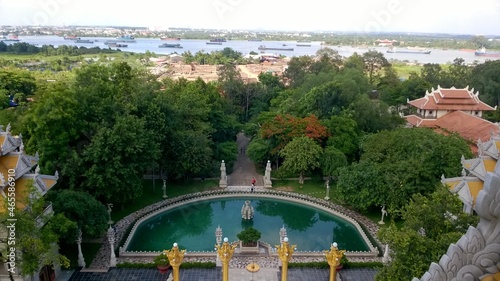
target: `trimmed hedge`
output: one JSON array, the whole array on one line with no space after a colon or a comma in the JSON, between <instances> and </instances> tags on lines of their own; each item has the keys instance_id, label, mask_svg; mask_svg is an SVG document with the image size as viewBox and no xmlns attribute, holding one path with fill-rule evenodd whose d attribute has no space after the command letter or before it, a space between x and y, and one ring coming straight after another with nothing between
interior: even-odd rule
<instances>
[{"instance_id":1,"label":"trimmed hedge","mask_svg":"<svg viewBox=\"0 0 500 281\"><path fill-rule=\"evenodd\" d=\"M321 261L323 262L308 262L298 263L300 262L294 263L289 263L288 266L290 268L311 268L328 269L329 267L328 263L325 261ZM379 262L348 262L343 265L343 268L379 268L383 267L383 263Z\"/></svg>"},{"instance_id":2,"label":"trimmed hedge","mask_svg":"<svg viewBox=\"0 0 500 281\"><path fill-rule=\"evenodd\" d=\"M216 263L214 262L183 262L180 267L181 269L200 268L209 269L216 268ZM153 263L138 263L125 262L117 264L117 268L156 268L156 265Z\"/></svg>"}]
</instances>

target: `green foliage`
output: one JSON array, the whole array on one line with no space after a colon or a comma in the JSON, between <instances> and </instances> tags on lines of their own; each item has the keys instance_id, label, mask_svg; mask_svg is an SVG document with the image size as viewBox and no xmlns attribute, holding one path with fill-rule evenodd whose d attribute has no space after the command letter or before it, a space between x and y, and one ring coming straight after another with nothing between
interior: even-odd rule
<instances>
[{"instance_id":1,"label":"green foliage","mask_svg":"<svg viewBox=\"0 0 500 281\"><path fill-rule=\"evenodd\" d=\"M14 213L16 220L15 224L16 230L16 248L18 255L23 256L18 261L18 268L17 272L21 272L27 276L33 275L39 271L40 266L57 264L63 267L69 267L69 260L64 256L58 253L56 246L61 236L72 230L76 229L76 223L69 221L63 214L51 215L46 215L42 213L47 206L43 197L32 187L26 191L30 193L18 198L27 198L24 202L17 202L26 206L26 210L16 209ZM7 212L0 214L0 222L4 225L8 225L7 218ZM7 244L6 237L0 238L0 242ZM7 200L1 200L6 203Z\"/></svg>"},{"instance_id":2,"label":"green foliage","mask_svg":"<svg viewBox=\"0 0 500 281\"><path fill-rule=\"evenodd\" d=\"M256 229L252 227L249 227L237 234L237 238L242 241L242 242L244 245L248 245L256 243L261 237L261 233Z\"/></svg>"},{"instance_id":3,"label":"green foliage","mask_svg":"<svg viewBox=\"0 0 500 281\"><path fill-rule=\"evenodd\" d=\"M183 262L180 267L182 269L198 268L209 269L213 269L217 268L215 262ZM125 262L117 264L117 268L156 268L156 264L154 263L138 263Z\"/></svg>"},{"instance_id":4,"label":"green foliage","mask_svg":"<svg viewBox=\"0 0 500 281\"><path fill-rule=\"evenodd\" d=\"M169 261L168 258L164 252L162 252L162 253L155 257L153 263L158 266L164 266L169 265Z\"/></svg>"},{"instance_id":5,"label":"green foliage","mask_svg":"<svg viewBox=\"0 0 500 281\"><path fill-rule=\"evenodd\" d=\"M269 141L266 140L261 138L253 138L247 147L246 152L248 156L253 162L258 163L266 163L268 159L268 155L270 154L271 147L270 149Z\"/></svg>"},{"instance_id":6,"label":"green foliage","mask_svg":"<svg viewBox=\"0 0 500 281\"><path fill-rule=\"evenodd\" d=\"M300 177L299 182L303 183L303 177L304 173L313 169L320 166L319 159L323 151L321 147L310 138L305 136L295 138L282 149L279 154L286 159L285 160L282 166L283 169L293 173L299 173Z\"/></svg>"},{"instance_id":7,"label":"green foliage","mask_svg":"<svg viewBox=\"0 0 500 281\"><path fill-rule=\"evenodd\" d=\"M429 129L421 128L407 129L403 128L392 131L385 131L368 136L362 143L363 152L360 162L339 170L338 189L339 196L348 204L360 210L366 210L371 207L386 205L391 213L396 212L408 202L414 193L428 194L434 191L442 174L450 176L458 174L462 168L460 162L460 156L471 157L471 152L466 142L456 135L444 136Z\"/></svg>"},{"instance_id":8,"label":"green foliage","mask_svg":"<svg viewBox=\"0 0 500 281\"><path fill-rule=\"evenodd\" d=\"M77 224L84 234L90 237L98 237L107 229L108 214L105 206L88 193L71 190L50 190L47 195L47 199L51 201L55 212L64 214L69 219ZM73 242L76 237L73 236L68 238L68 243Z\"/></svg>"},{"instance_id":9,"label":"green foliage","mask_svg":"<svg viewBox=\"0 0 500 281\"><path fill-rule=\"evenodd\" d=\"M419 194L414 195L412 200L406 207L402 214L404 221L402 228L398 229L394 224L387 228L383 228L379 233L379 237L383 243L388 243L392 251L391 257L392 261L377 273L376 280L409 280L414 277L420 277L428 268L432 262L438 262L441 256L445 253L451 243L455 243L466 231L469 225L477 224L479 218L462 213L462 203L456 194L452 194L445 186L440 186L435 192L426 197Z\"/></svg>"},{"instance_id":10,"label":"green foliage","mask_svg":"<svg viewBox=\"0 0 500 281\"><path fill-rule=\"evenodd\" d=\"M476 91L479 91L481 100L492 106L500 105L500 75L497 74L500 73L500 61L497 60L485 61L485 63L475 66L471 74L471 86L473 86ZM499 121L500 119L497 118L493 121Z\"/></svg>"}]
</instances>

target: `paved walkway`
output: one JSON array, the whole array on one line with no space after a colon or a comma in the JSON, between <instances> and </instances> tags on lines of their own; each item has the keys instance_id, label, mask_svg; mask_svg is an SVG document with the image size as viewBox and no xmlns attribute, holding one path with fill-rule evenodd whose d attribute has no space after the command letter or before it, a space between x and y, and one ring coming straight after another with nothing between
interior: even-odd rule
<instances>
[{"instance_id":1,"label":"paved walkway","mask_svg":"<svg viewBox=\"0 0 500 281\"><path fill-rule=\"evenodd\" d=\"M256 186L263 186L263 176L258 174L255 167L254 163L250 159L246 153L246 149L250 141L243 133L239 133L237 136L238 153L239 151L238 157L235 163L233 168L233 172L228 176L228 186L243 186L250 187L252 177L255 177L256 181Z\"/></svg>"},{"instance_id":2,"label":"paved walkway","mask_svg":"<svg viewBox=\"0 0 500 281\"><path fill-rule=\"evenodd\" d=\"M75 272L69 281L164 281L168 279L171 269L165 275L154 269L118 269L114 268L105 273L85 272ZM253 274L244 269L237 269L229 268L229 279L232 281L247 281L251 280L260 281L281 281L281 274L278 269L264 268ZM309 280L320 281L326 281L329 277L329 269L290 268L287 279L290 281L305 281ZM180 281L218 281L222 280L221 269L185 269L180 271ZM338 272L337 280L342 281L373 281L376 273L375 269L343 269Z\"/></svg>"}]
</instances>

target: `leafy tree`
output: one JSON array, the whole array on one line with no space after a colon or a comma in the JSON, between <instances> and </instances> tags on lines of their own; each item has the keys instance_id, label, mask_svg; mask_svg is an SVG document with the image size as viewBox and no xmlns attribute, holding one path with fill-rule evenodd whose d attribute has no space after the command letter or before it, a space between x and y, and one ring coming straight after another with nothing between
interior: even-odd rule
<instances>
[{"instance_id":1,"label":"leafy tree","mask_svg":"<svg viewBox=\"0 0 500 281\"><path fill-rule=\"evenodd\" d=\"M448 82L449 87L464 88L469 85L471 77L471 68L466 64L464 59L460 58L456 58L453 62L449 67L447 73Z\"/></svg>"},{"instance_id":2,"label":"leafy tree","mask_svg":"<svg viewBox=\"0 0 500 281\"><path fill-rule=\"evenodd\" d=\"M270 156L270 151L271 149L269 145L269 141L266 140L261 138L255 138L250 142L247 148L246 152L250 159L256 163L265 163L268 159L269 154Z\"/></svg>"},{"instance_id":3,"label":"leafy tree","mask_svg":"<svg viewBox=\"0 0 500 281\"><path fill-rule=\"evenodd\" d=\"M441 175L454 175L460 172L461 168L460 159L462 155L468 157L472 156L466 141L455 135L445 136L425 128L418 128L408 129L402 128L392 131L384 131L368 136L361 145L363 153L359 163L339 171L338 190L339 194L346 203L361 210L365 210L371 207L386 205L394 214L409 201L413 194L428 194L434 191Z\"/></svg>"},{"instance_id":4,"label":"leafy tree","mask_svg":"<svg viewBox=\"0 0 500 281\"><path fill-rule=\"evenodd\" d=\"M444 78L445 74L440 64L439 64L428 63L423 65L420 76L431 85L435 88L439 85L446 87L449 87L446 85L444 85Z\"/></svg>"},{"instance_id":5,"label":"leafy tree","mask_svg":"<svg viewBox=\"0 0 500 281\"><path fill-rule=\"evenodd\" d=\"M347 113L337 116L333 116L328 120L324 120L323 123L327 128L330 136L327 141L327 145L333 147L337 149L344 154L347 159L351 162L355 160L358 154L359 148L359 134L357 124Z\"/></svg>"},{"instance_id":6,"label":"leafy tree","mask_svg":"<svg viewBox=\"0 0 500 281\"><path fill-rule=\"evenodd\" d=\"M290 61L286 70L284 71L283 76L291 87L296 87L302 84L304 78L308 72L310 67L313 62L312 58L308 56L300 56L298 57L292 57Z\"/></svg>"},{"instance_id":7,"label":"leafy tree","mask_svg":"<svg viewBox=\"0 0 500 281\"><path fill-rule=\"evenodd\" d=\"M138 197L142 192L142 176L151 162L153 162L159 153L159 149L158 144L152 141L152 132L148 132L144 126L144 121L134 116L124 116L116 119L116 123L110 128L106 127L100 127L92 140L92 142L85 150L83 154L83 166L89 168L83 172L84 183L82 187L95 196L105 202L120 203L126 203Z\"/></svg>"},{"instance_id":8,"label":"leafy tree","mask_svg":"<svg viewBox=\"0 0 500 281\"><path fill-rule=\"evenodd\" d=\"M446 251L451 243L455 243L466 231L469 226L477 224L479 218L465 214L462 210L462 203L458 196L451 193L445 186L440 186L435 192L426 197L420 194L415 194L402 213L403 225L399 230L393 223L390 227L381 229L379 236L383 243L388 243L391 250L391 262L379 271L376 277L377 281L388 280L409 280L414 277L421 277L432 262L438 262L440 258Z\"/></svg>"},{"instance_id":9,"label":"leafy tree","mask_svg":"<svg viewBox=\"0 0 500 281\"><path fill-rule=\"evenodd\" d=\"M319 159L322 153L322 148L310 138L306 136L303 136L295 138L284 147L280 152L280 156L286 158L281 168L292 173L299 173L299 183L302 184L304 183L304 173L313 169L320 166Z\"/></svg>"},{"instance_id":10,"label":"leafy tree","mask_svg":"<svg viewBox=\"0 0 500 281\"><path fill-rule=\"evenodd\" d=\"M366 96L362 96L351 104L349 108L348 108L361 131L372 133L384 130L393 129L401 125L406 121L395 112L390 112L388 105L383 102L376 100L371 100Z\"/></svg>"},{"instance_id":11,"label":"leafy tree","mask_svg":"<svg viewBox=\"0 0 500 281\"><path fill-rule=\"evenodd\" d=\"M412 100L423 97L426 91L430 90L433 86L423 78L419 76L415 73L412 73L408 79L402 82L399 88L396 92L392 97L393 102L397 105L402 105L407 103L407 100Z\"/></svg>"},{"instance_id":12,"label":"leafy tree","mask_svg":"<svg viewBox=\"0 0 500 281\"><path fill-rule=\"evenodd\" d=\"M365 161L361 161L360 163L354 163L348 167L342 167L338 169L338 174L339 174L337 183L338 195L342 201L360 211L366 211L374 206L378 206L387 203L387 196L391 192L386 188L381 169L376 163Z\"/></svg>"},{"instance_id":13,"label":"leafy tree","mask_svg":"<svg viewBox=\"0 0 500 281\"><path fill-rule=\"evenodd\" d=\"M108 214L105 206L88 193L71 190L50 190L46 197L53 203L54 212L64 214L69 219L74 222L82 232L90 237L98 237L107 229ZM70 237L70 241L73 242L75 237Z\"/></svg>"},{"instance_id":14,"label":"leafy tree","mask_svg":"<svg viewBox=\"0 0 500 281\"><path fill-rule=\"evenodd\" d=\"M476 65L472 70L471 77L472 82L471 83L475 90L479 91L481 100L492 106L500 105L500 61L496 60L489 60L484 63Z\"/></svg>"},{"instance_id":15,"label":"leafy tree","mask_svg":"<svg viewBox=\"0 0 500 281\"><path fill-rule=\"evenodd\" d=\"M277 115L271 120L263 124L261 128L262 138L270 140L271 150L271 154L274 155L296 137L306 136L319 142L326 138L328 134L325 126L322 125L314 114L304 118L299 118L289 115Z\"/></svg>"},{"instance_id":16,"label":"leafy tree","mask_svg":"<svg viewBox=\"0 0 500 281\"><path fill-rule=\"evenodd\" d=\"M373 50L371 50L363 54L364 67L366 72L367 72L369 79L369 83L374 86L374 81L377 75L379 70L383 69L385 67L390 65L390 64L385 57L383 53Z\"/></svg>"},{"instance_id":17,"label":"leafy tree","mask_svg":"<svg viewBox=\"0 0 500 281\"><path fill-rule=\"evenodd\" d=\"M347 158L345 154L334 146L328 146L324 148L324 152L321 156L320 161L321 165L320 166L324 175L331 177L336 174L337 169L347 166L348 164Z\"/></svg>"},{"instance_id":18,"label":"leafy tree","mask_svg":"<svg viewBox=\"0 0 500 281\"><path fill-rule=\"evenodd\" d=\"M69 267L69 260L64 256L58 253L57 249L57 245L61 237L76 229L76 223L69 221L63 214L45 215L42 213L47 206L44 199L32 186L28 191L30 193L17 199L26 198L25 202L20 202L26 207L24 210L18 209L14 209L14 215L17 220L15 224L16 230L16 247L18 258L18 262L16 272L20 272L25 276L31 276L37 273L42 265L60 265L64 267ZM0 213L0 220L3 225L8 225L7 218L7 212ZM2 253L2 257L6 257L6 253ZM0 242L7 244L7 241ZM3 202L7 203L6 198Z\"/></svg>"},{"instance_id":19,"label":"leafy tree","mask_svg":"<svg viewBox=\"0 0 500 281\"><path fill-rule=\"evenodd\" d=\"M377 86L378 96L381 100L388 104L388 105L393 106L403 103L406 103L406 100L402 101L394 97L397 96L398 90L401 84L401 81L398 76L394 68L390 66L388 66L383 69L384 73L379 82Z\"/></svg>"}]
</instances>

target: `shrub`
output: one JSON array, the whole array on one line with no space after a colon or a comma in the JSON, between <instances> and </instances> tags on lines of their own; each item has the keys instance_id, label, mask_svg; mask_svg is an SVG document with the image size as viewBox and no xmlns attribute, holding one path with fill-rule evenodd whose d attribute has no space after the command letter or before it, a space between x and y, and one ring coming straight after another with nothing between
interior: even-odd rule
<instances>
[{"instance_id":1,"label":"shrub","mask_svg":"<svg viewBox=\"0 0 500 281\"><path fill-rule=\"evenodd\" d=\"M261 234L259 231L252 227L250 227L246 229L237 234L237 238L242 241L243 244L248 246L253 245L261 238Z\"/></svg>"}]
</instances>

